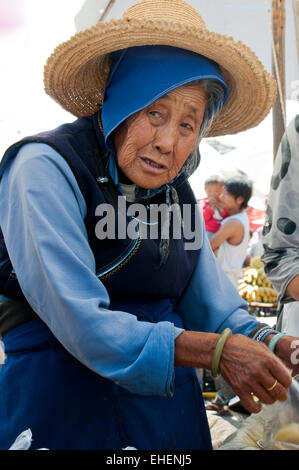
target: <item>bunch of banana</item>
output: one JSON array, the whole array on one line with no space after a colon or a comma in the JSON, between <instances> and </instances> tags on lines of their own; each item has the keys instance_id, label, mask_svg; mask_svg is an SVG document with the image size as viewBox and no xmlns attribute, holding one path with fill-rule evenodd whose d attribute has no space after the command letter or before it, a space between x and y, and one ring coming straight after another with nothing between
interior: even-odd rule
<instances>
[{"instance_id":1,"label":"bunch of banana","mask_svg":"<svg viewBox=\"0 0 299 470\"><path fill-rule=\"evenodd\" d=\"M250 263L250 267L253 268L260 269L258 268L263 268L264 266L264 264L259 256L257 256L252 258L251 257Z\"/></svg>"},{"instance_id":2,"label":"bunch of banana","mask_svg":"<svg viewBox=\"0 0 299 470\"><path fill-rule=\"evenodd\" d=\"M239 281L238 290L242 298L249 302L269 303L273 303L277 302L277 296L270 281L267 278L264 271L263 264L259 257L255 257L252 261L250 266L244 269L243 278Z\"/></svg>"}]
</instances>

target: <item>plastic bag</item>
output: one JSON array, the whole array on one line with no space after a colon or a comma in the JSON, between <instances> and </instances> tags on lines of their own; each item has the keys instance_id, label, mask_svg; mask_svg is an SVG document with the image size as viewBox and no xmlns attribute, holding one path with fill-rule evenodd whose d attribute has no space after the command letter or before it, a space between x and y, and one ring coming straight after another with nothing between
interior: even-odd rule
<instances>
[{"instance_id":1,"label":"plastic bag","mask_svg":"<svg viewBox=\"0 0 299 470\"><path fill-rule=\"evenodd\" d=\"M23 431L16 439L9 449L10 450L27 450L30 448L32 441L32 433L30 429L26 429L28 430Z\"/></svg>"},{"instance_id":2,"label":"plastic bag","mask_svg":"<svg viewBox=\"0 0 299 470\"><path fill-rule=\"evenodd\" d=\"M276 440L276 436L284 434L287 435L287 427L294 425L299 428L299 384L297 376L292 382L288 392L288 396L287 400L283 402L277 401L271 405L263 405L262 410L256 414L252 414L249 418L245 419L239 430L234 433L225 440L223 444L218 450L299 450L299 445L293 442Z\"/></svg>"},{"instance_id":3,"label":"plastic bag","mask_svg":"<svg viewBox=\"0 0 299 470\"><path fill-rule=\"evenodd\" d=\"M283 402L276 402L272 405L265 405L263 411L263 434L262 439L257 443L264 449L299 450L299 382L293 379L290 387L288 391L288 399Z\"/></svg>"},{"instance_id":4,"label":"plastic bag","mask_svg":"<svg viewBox=\"0 0 299 470\"><path fill-rule=\"evenodd\" d=\"M0 368L1 366L4 362L5 358L4 348L4 344L0 339Z\"/></svg>"},{"instance_id":5,"label":"plastic bag","mask_svg":"<svg viewBox=\"0 0 299 470\"><path fill-rule=\"evenodd\" d=\"M263 433L262 409L260 413L251 415L250 417L246 418L238 430L225 439L223 443L217 450L262 450L258 443L262 439Z\"/></svg>"},{"instance_id":6,"label":"plastic bag","mask_svg":"<svg viewBox=\"0 0 299 470\"><path fill-rule=\"evenodd\" d=\"M19 450L27 450L30 448L32 441L32 433L30 429L28 429L24 431L19 435L18 436L15 441L8 450L14 450L12 451ZM50 449L45 448L41 448L37 450L48 450Z\"/></svg>"},{"instance_id":7,"label":"plastic bag","mask_svg":"<svg viewBox=\"0 0 299 470\"><path fill-rule=\"evenodd\" d=\"M32 441L32 434L31 429L27 429L20 434L8 450L14 450L12 451L21 450L27 450L31 447ZM138 450L134 447L129 446L123 449L124 450ZM44 448L40 448L36 450L48 450L50 449Z\"/></svg>"}]
</instances>

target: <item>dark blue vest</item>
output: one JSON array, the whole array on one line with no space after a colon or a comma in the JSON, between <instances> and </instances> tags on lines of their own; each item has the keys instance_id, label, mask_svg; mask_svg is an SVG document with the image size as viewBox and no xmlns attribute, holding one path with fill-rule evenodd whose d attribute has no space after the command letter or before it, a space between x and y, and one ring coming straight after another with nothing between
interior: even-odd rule
<instances>
[{"instance_id":1,"label":"dark blue vest","mask_svg":"<svg viewBox=\"0 0 299 470\"><path fill-rule=\"evenodd\" d=\"M96 207L106 202L113 204L116 209L115 214L115 225L117 234L119 224L127 226L133 218L117 211L117 198L120 194L117 187L113 183L108 171L109 157L106 151L102 134L101 134L96 115L80 118L72 123L63 125L54 130L23 139L8 149L2 160L0 168L0 175L5 167L5 163L15 156L22 145L31 142L43 142L57 150L67 162L74 174L86 202L87 212L85 223L91 248L94 254L96 262L96 273L107 289L111 300L111 307L120 307L119 302L123 305L124 299L132 299L128 302L139 303L138 298L142 299L142 303L148 299L155 300L170 299L174 305L183 292L197 263L198 251L184 250L185 239L170 239L169 256L166 264L161 265L159 249L160 239L141 239L142 231L140 225L136 224L136 239L126 237L122 239L109 239L99 240L96 235L95 227L100 218L96 213ZM23 295L11 265L2 235L0 245L0 294L12 299L22 299ZM181 177L175 183L180 206L188 202L195 211L196 201L188 183ZM147 207L154 203L160 204L165 202L165 193L162 193L146 201Z\"/></svg>"}]
</instances>

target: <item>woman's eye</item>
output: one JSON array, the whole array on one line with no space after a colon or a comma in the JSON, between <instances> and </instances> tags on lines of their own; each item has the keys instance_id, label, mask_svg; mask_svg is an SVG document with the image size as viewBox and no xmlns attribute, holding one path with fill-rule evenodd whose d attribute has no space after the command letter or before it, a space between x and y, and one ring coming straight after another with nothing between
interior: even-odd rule
<instances>
[{"instance_id":1,"label":"woman's eye","mask_svg":"<svg viewBox=\"0 0 299 470\"><path fill-rule=\"evenodd\" d=\"M149 114L154 117L159 117L159 115L160 115L158 111L149 111Z\"/></svg>"},{"instance_id":2,"label":"woman's eye","mask_svg":"<svg viewBox=\"0 0 299 470\"><path fill-rule=\"evenodd\" d=\"M181 126L189 130L193 130L193 127L188 123L184 123L180 124L183 125Z\"/></svg>"}]
</instances>

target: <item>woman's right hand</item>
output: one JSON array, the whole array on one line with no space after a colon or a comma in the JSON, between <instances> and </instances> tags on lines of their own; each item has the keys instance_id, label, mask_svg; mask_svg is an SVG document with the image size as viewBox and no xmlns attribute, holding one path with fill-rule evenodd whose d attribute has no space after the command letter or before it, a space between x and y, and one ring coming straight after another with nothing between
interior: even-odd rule
<instances>
[{"instance_id":1,"label":"woman's right hand","mask_svg":"<svg viewBox=\"0 0 299 470\"><path fill-rule=\"evenodd\" d=\"M275 354L271 352L265 344L261 343L242 335L233 334L226 342L222 352L219 366L219 370L224 379L229 383L234 391L239 397L244 407L251 413L257 413L261 410L262 404L272 404L277 400L282 401L286 400L288 396L288 388L291 384L292 377L292 373ZM256 401L255 397L260 400Z\"/></svg>"}]
</instances>

